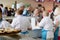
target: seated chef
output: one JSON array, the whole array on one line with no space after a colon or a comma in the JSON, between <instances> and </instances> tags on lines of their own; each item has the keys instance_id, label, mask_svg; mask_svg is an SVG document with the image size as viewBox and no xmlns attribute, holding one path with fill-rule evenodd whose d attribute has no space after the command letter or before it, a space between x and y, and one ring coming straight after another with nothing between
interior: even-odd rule
<instances>
[{"instance_id":1,"label":"seated chef","mask_svg":"<svg viewBox=\"0 0 60 40\"><path fill-rule=\"evenodd\" d=\"M23 9L23 6L19 5L19 7L16 12L17 16L16 15L11 24L13 28L18 29L16 30L21 30L22 35L23 34L27 33L27 30L30 26L30 22L28 18L24 16L22 16L23 10L20 9Z\"/></svg>"},{"instance_id":2,"label":"seated chef","mask_svg":"<svg viewBox=\"0 0 60 40\"><path fill-rule=\"evenodd\" d=\"M4 20L3 21L2 15L2 11L0 7L0 28L2 28L11 27L10 23Z\"/></svg>"}]
</instances>

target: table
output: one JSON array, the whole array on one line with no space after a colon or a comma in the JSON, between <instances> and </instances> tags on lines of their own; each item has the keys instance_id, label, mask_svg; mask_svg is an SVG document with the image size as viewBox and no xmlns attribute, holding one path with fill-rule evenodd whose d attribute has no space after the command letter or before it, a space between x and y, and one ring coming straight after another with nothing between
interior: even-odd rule
<instances>
[{"instance_id":1,"label":"table","mask_svg":"<svg viewBox=\"0 0 60 40\"><path fill-rule=\"evenodd\" d=\"M17 34L21 32L21 30L18 31L14 31L7 33L9 32L0 33L0 40L6 40L4 39L9 40L18 40L22 37L21 36Z\"/></svg>"},{"instance_id":2,"label":"table","mask_svg":"<svg viewBox=\"0 0 60 40\"><path fill-rule=\"evenodd\" d=\"M15 31L9 32L0 33L0 35L15 35L20 32L22 31L20 29L19 31Z\"/></svg>"}]
</instances>

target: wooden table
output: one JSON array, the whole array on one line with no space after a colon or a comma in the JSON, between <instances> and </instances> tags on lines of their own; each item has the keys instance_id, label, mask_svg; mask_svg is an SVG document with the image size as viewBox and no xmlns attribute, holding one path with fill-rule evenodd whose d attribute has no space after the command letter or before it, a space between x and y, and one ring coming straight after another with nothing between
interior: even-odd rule
<instances>
[{"instance_id":1,"label":"wooden table","mask_svg":"<svg viewBox=\"0 0 60 40\"><path fill-rule=\"evenodd\" d=\"M15 35L20 32L22 31L20 29L19 31L15 31L9 32L0 33L0 35Z\"/></svg>"},{"instance_id":2,"label":"wooden table","mask_svg":"<svg viewBox=\"0 0 60 40\"><path fill-rule=\"evenodd\" d=\"M0 33L0 37L1 39L0 40L4 38L5 39L10 40L8 39L13 40L18 40L22 37L21 36L17 34L21 32L21 30L18 31L14 31L7 33L9 32Z\"/></svg>"}]
</instances>

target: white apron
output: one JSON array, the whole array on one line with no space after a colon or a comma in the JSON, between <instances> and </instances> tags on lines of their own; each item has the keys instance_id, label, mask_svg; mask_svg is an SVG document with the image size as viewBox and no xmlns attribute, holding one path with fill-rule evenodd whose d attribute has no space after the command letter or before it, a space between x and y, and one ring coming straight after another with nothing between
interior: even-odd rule
<instances>
[{"instance_id":1,"label":"white apron","mask_svg":"<svg viewBox=\"0 0 60 40\"><path fill-rule=\"evenodd\" d=\"M46 39L53 38L54 38L54 32L52 31L48 31L47 34Z\"/></svg>"}]
</instances>

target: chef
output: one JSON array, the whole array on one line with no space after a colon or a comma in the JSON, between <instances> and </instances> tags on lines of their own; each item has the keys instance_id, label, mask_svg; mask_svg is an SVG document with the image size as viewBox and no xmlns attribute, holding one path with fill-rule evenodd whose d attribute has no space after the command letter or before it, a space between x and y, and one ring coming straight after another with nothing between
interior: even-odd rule
<instances>
[{"instance_id":1,"label":"chef","mask_svg":"<svg viewBox=\"0 0 60 40\"><path fill-rule=\"evenodd\" d=\"M21 4L20 4L16 6L20 6L19 7L16 12L17 16L16 14L15 17L12 22L11 24L13 28L18 29L16 30L21 30L21 33L24 34L28 33L27 30L30 26L30 22L28 18L24 16L22 16L23 10L20 9L23 9Z\"/></svg>"},{"instance_id":2,"label":"chef","mask_svg":"<svg viewBox=\"0 0 60 40\"><path fill-rule=\"evenodd\" d=\"M54 36L54 40L59 40L60 40L60 11L60 7L57 7L54 12L54 16L55 16L54 20L55 28ZM58 39L58 38L59 38L59 39Z\"/></svg>"},{"instance_id":3,"label":"chef","mask_svg":"<svg viewBox=\"0 0 60 40\"><path fill-rule=\"evenodd\" d=\"M0 7L0 28L4 28L11 27L10 23L4 20L3 21L2 15L2 11Z\"/></svg>"},{"instance_id":4,"label":"chef","mask_svg":"<svg viewBox=\"0 0 60 40\"><path fill-rule=\"evenodd\" d=\"M44 11L43 14L43 18L39 24L39 27L42 28L42 40L53 40L54 36L53 28L53 24L52 20L48 17L49 15L50 14L46 11Z\"/></svg>"},{"instance_id":5,"label":"chef","mask_svg":"<svg viewBox=\"0 0 60 40\"><path fill-rule=\"evenodd\" d=\"M22 10L23 12L25 7L24 3L20 2L22 3L18 3L17 6L17 10ZM15 13L15 16L17 16L17 13Z\"/></svg>"}]
</instances>

